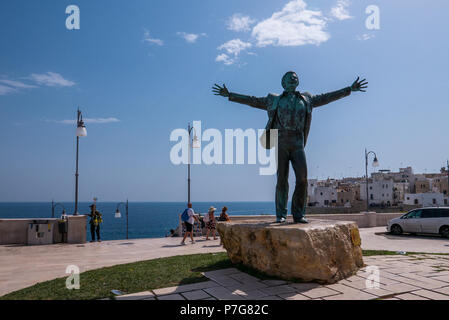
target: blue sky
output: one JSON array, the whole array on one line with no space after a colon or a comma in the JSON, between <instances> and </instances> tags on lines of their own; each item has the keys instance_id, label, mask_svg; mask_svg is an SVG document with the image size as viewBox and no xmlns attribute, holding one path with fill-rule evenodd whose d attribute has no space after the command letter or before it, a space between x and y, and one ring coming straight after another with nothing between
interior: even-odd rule
<instances>
[{"instance_id":1,"label":"blue sky","mask_svg":"<svg viewBox=\"0 0 449 320\"><path fill-rule=\"evenodd\" d=\"M168 140L172 129L186 127L189 121L202 120L203 128L264 128L267 116L264 111L233 103L211 94L212 83L226 83L231 91L259 96L283 92L279 81L286 71L295 69L300 79L299 90L320 93L348 86L359 75L368 78L369 90L315 110L307 150L309 178L360 176L364 173L364 147L376 151L382 168L395 170L410 165L418 172L437 172L449 156L447 126L449 115L447 98L449 61L449 2L441 0L428 2L312 0L278 1L153 1L133 0L132 5L122 1L50 0L46 1L6 0L0 3L0 115L2 122L0 129L0 201L72 201L74 197L75 144L73 120L79 105L87 122L88 136L80 141L80 200L90 201L95 195L101 201L185 201L187 166L175 166L170 162L169 153L173 143ZM259 165L202 165L192 167L192 200L197 201L270 201L274 199L275 176L258 176ZM71 4L80 6L81 30L67 30L65 8ZM367 30L365 8L373 3L380 8L380 30Z\"/></svg>"}]
</instances>

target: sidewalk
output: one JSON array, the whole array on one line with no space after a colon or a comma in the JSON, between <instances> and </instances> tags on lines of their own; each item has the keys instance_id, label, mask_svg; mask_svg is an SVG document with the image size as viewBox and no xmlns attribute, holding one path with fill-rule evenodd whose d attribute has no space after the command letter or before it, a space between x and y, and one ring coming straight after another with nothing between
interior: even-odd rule
<instances>
[{"instance_id":1,"label":"sidewalk","mask_svg":"<svg viewBox=\"0 0 449 320\"><path fill-rule=\"evenodd\" d=\"M160 289L116 297L117 300L253 300L373 300L377 299L396 300L449 300L449 256L421 255L414 256L385 256L365 257L364 261L369 266L377 266L379 270L379 288L367 289L367 277L373 273L367 273L366 268L360 270L356 275L332 285L321 285L313 283L294 283L277 280L267 280L263 281L234 268L218 270L203 273L210 281L193 284Z\"/></svg>"},{"instance_id":2,"label":"sidewalk","mask_svg":"<svg viewBox=\"0 0 449 320\"><path fill-rule=\"evenodd\" d=\"M436 235L411 235L407 234L401 235L393 235L386 233L386 227L376 227L374 228L361 228L359 229L362 241L362 249L367 250L380 250L399 251L414 252L437 253L449 253L449 239Z\"/></svg>"},{"instance_id":3,"label":"sidewalk","mask_svg":"<svg viewBox=\"0 0 449 320\"><path fill-rule=\"evenodd\" d=\"M16 246L12 245L0 246L0 296L44 281L66 276L65 270L68 265L75 265L80 268L80 272L120 264L171 256L215 252L221 252L225 251L219 244L219 240L204 241L197 237L197 243L192 245L188 239L185 246L179 246L181 238L154 238L152 239L145 239L106 241L99 243L88 243L81 245L58 244L45 246ZM449 241L440 237L424 236L396 236L383 234L386 227L359 228L362 241L362 249L436 253L449 253Z\"/></svg>"},{"instance_id":4,"label":"sidewalk","mask_svg":"<svg viewBox=\"0 0 449 320\"><path fill-rule=\"evenodd\" d=\"M184 246L180 245L182 238L163 238L141 239L109 241L90 243L79 245L60 244L41 246L24 246L6 245L0 246L0 296L41 282L67 276L65 272L68 265L75 265L79 267L81 273L89 270L121 264L172 256L204 253L221 252L225 250L219 245L219 240L211 240L207 241L197 238L196 244L191 244L189 238Z\"/></svg>"}]
</instances>

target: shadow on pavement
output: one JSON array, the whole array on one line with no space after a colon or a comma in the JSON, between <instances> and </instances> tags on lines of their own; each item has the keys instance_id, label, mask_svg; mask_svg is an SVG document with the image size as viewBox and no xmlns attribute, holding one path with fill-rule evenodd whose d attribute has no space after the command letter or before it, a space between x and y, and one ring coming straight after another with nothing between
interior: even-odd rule
<instances>
[{"instance_id":1,"label":"shadow on pavement","mask_svg":"<svg viewBox=\"0 0 449 320\"><path fill-rule=\"evenodd\" d=\"M391 240L415 240L419 239L432 240L443 241L447 241L449 240L438 235L410 234L394 235L390 233L386 232L377 232L379 233L375 233L375 235L384 237L385 238Z\"/></svg>"}]
</instances>

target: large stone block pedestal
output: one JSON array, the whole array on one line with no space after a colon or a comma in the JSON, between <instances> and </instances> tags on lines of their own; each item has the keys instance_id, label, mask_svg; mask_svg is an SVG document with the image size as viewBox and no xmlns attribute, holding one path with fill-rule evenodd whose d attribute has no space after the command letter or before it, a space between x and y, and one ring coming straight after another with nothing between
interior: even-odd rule
<instances>
[{"instance_id":1,"label":"large stone block pedestal","mask_svg":"<svg viewBox=\"0 0 449 320\"><path fill-rule=\"evenodd\" d=\"M285 279L298 279L304 281L314 281L322 283L334 283L355 274L363 265L361 242L357 224L353 222L321 220L310 219L310 224L301 224L285 223L281 224L262 222L258 223L246 221L218 223L217 229L222 239L223 245L233 263L242 263L267 274Z\"/></svg>"}]
</instances>

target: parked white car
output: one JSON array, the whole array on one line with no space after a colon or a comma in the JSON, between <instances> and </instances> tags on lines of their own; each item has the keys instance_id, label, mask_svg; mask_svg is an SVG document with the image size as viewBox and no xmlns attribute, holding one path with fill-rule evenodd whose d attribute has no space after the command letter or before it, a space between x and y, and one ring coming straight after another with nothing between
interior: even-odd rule
<instances>
[{"instance_id":1,"label":"parked white car","mask_svg":"<svg viewBox=\"0 0 449 320\"><path fill-rule=\"evenodd\" d=\"M388 222L387 230L393 234L412 233L435 234L439 234L445 237L449 237L449 207L440 207L436 208L430 207L432 208L425 208L415 209L398 218L394 218Z\"/></svg>"}]
</instances>

